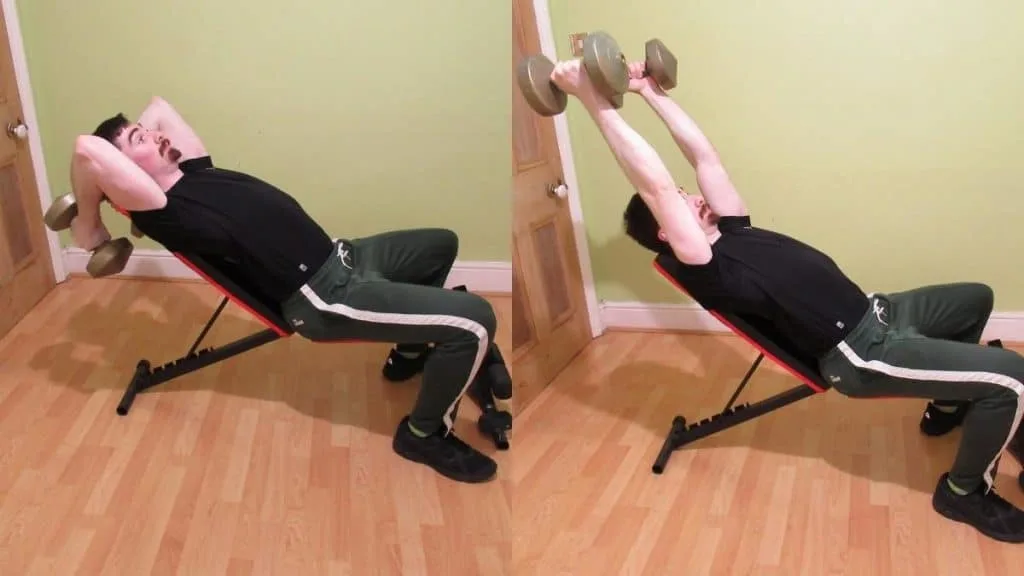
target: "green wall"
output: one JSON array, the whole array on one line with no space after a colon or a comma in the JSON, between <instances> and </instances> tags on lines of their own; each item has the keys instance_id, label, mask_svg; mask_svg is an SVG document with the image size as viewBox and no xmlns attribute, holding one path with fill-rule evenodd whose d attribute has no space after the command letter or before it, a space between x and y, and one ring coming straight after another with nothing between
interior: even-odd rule
<instances>
[{"instance_id":1,"label":"green wall","mask_svg":"<svg viewBox=\"0 0 1024 576\"><path fill-rule=\"evenodd\" d=\"M933 5L912 0L863 0L859 2L708 0L641 0L634 5L616 0L551 0L553 25L560 58L569 58L568 34L603 29L613 34L630 59L642 58L644 42L650 37L662 37L679 59L679 86L672 95L692 114L719 149L757 224L799 237L831 254L868 291L891 291L934 282L977 279L995 287L997 310L1024 310L1024 269L1015 257L1024 245L1024 126L1024 78L1016 61L1024 56L1024 2L949 0ZM631 190L595 127L575 101L567 112L599 299L687 302L651 272L649 255L623 237L619 220ZM666 130L642 101L629 97L621 113L659 150L678 181L695 191L693 172L673 144Z\"/></svg>"},{"instance_id":2,"label":"green wall","mask_svg":"<svg viewBox=\"0 0 1024 576\"><path fill-rule=\"evenodd\" d=\"M509 81L506 67L511 47L508 7L502 3L471 0L356 2L333 0L183 0L157 3L132 0L91 0L83 2L20 0L18 6L49 178L55 196L69 191L68 168L75 135L92 131L100 120L120 110L135 118L153 94L165 97L194 125L219 165L250 172L279 186L297 198L335 236L356 236L412 226L449 226L461 235L460 259L510 261ZM128 233L127 221L107 209L105 220L114 237ZM156 248L146 239L136 244L140 248Z\"/></svg>"}]
</instances>

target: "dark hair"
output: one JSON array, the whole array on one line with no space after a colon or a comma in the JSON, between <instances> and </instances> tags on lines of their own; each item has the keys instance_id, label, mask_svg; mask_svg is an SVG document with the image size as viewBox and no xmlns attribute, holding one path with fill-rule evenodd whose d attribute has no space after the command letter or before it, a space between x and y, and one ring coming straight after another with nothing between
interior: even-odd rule
<instances>
[{"instance_id":1,"label":"dark hair","mask_svg":"<svg viewBox=\"0 0 1024 576\"><path fill-rule=\"evenodd\" d=\"M100 124L93 133L93 136L97 136L106 140L116 146L115 140L118 136L131 122L122 113L118 113L117 115L105 120Z\"/></svg>"},{"instance_id":2,"label":"dark hair","mask_svg":"<svg viewBox=\"0 0 1024 576\"><path fill-rule=\"evenodd\" d=\"M649 207L638 194L634 194L627 205L623 215L624 228L627 235L646 249L659 254L669 252L671 249L668 243L663 241L658 237L660 226Z\"/></svg>"}]
</instances>

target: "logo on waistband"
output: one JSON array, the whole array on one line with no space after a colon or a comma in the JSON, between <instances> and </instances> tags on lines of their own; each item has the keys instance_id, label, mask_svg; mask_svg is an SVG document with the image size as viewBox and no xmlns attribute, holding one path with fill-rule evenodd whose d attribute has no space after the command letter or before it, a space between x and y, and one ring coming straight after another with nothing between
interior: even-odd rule
<instances>
[{"instance_id":1,"label":"logo on waistband","mask_svg":"<svg viewBox=\"0 0 1024 576\"><path fill-rule=\"evenodd\" d=\"M338 253L343 265L347 268L352 269L351 258L350 250L339 244Z\"/></svg>"},{"instance_id":2,"label":"logo on waistband","mask_svg":"<svg viewBox=\"0 0 1024 576\"><path fill-rule=\"evenodd\" d=\"M883 325L888 326L887 321L883 319L883 316L886 315L886 310L877 299L873 299L873 311L876 317L877 321Z\"/></svg>"}]
</instances>

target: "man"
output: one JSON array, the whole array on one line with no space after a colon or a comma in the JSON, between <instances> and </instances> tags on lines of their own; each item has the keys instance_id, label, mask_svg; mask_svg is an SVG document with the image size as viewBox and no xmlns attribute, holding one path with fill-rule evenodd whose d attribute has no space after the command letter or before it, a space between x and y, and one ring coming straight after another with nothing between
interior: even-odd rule
<instances>
[{"instance_id":1,"label":"man","mask_svg":"<svg viewBox=\"0 0 1024 576\"><path fill-rule=\"evenodd\" d=\"M457 235L443 228L400 231L349 240L333 240L289 194L251 175L216 167L200 138L168 102L155 97L134 124L120 114L102 122L93 134L78 137L72 164L72 184L79 211L71 230L77 246L89 250L111 237L101 221L99 206L104 196L127 212L139 230L171 251L197 254L228 269L264 298L277 303L298 334L315 341L358 339L398 343L390 352L383 370L388 380L404 380L423 370L423 386L414 407L397 428L392 449L405 458L428 465L449 478L465 482L483 482L495 476L496 463L452 434L457 405L478 371L496 332L496 319L490 303L475 294L443 287L458 252Z\"/></svg>"},{"instance_id":2,"label":"man","mask_svg":"<svg viewBox=\"0 0 1024 576\"><path fill-rule=\"evenodd\" d=\"M642 77L643 63L631 64L629 90L641 96L664 122L694 170L703 197L681 191L652 147L627 125L615 109L596 92L579 61L558 63L551 79L566 92L577 97L596 124L637 193L630 199L624 215L626 234L655 253L673 255L678 264L672 272L703 307L729 313L756 315L769 321L805 355L819 359L820 372L839 392L852 397L913 397L974 402L963 421L964 433L954 465L937 483L932 506L947 518L966 523L998 541L1024 542L1024 514L991 489L999 457L1018 429L1024 407L1024 357L1006 349L977 345L994 297L989 287L977 283L934 286L896 294L866 295L828 256L792 238L752 226L745 202L735 189L713 146L688 116L649 78ZM1014 456L1021 459L1019 444Z\"/></svg>"}]
</instances>

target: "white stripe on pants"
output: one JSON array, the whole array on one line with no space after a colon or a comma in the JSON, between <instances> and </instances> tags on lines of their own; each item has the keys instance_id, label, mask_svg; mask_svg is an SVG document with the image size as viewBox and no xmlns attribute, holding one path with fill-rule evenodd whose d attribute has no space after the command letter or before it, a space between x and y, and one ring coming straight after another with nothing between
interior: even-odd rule
<instances>
[{"instance_id":1,"label":"white stripe on pants","mask_svg":"<svg viewBox=\"0 0 1024 576\"><path fill-rule=\"evenodd\" d=\"M887 375L896 378L924 381L957 382L981 382L999 385L1012 391L1017 395L1017 405L1014 419L1006 439L1001 448L986 468L984 479L990 489L994 482L994 468L998 459L1014 436L1024 414L1024 383L1012 377L994 372L915 369L896 366L877 360L863 360L845 341L838 344L838 348L851 364L857 368Z\"/></svg>"},{"instance_id":2,"label":"white stripe on pants","mask_svg":"<svg viewBox=\"0 0 1024 576\"><path fill-rule=\"evenodd\" d=\"M365 322L384 324L393 324L411 326L450 326L469 331L477 337L478 347L474 362L460 393L446 409L443 420L449 431L454 427L454 411L459 399L464 395L479 369L490 345L488 333L485 327L479 323L467 318L449 315L413 314L393 313L359 310L341 303L327 304L307 284L299 290L317 310Z\"/></svg>"}]
</instances>

